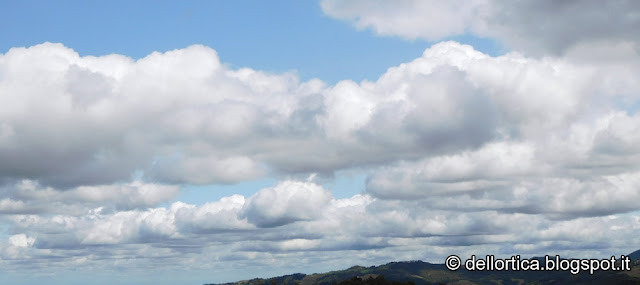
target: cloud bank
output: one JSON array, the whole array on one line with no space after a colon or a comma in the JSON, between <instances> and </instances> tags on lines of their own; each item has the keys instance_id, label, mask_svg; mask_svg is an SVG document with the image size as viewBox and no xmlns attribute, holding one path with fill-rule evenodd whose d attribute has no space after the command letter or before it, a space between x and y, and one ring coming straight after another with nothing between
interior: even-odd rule
<instances>
[{"instance_id":1,"label":"cloud bank","mask_svg":"<svg viewBox=\"0 0 640 285\"><path fill-rule=\"evenodd\" d=\"M574 3L552 4L481 1L436 3L403 1L365 6L357 1L322 1L322 8L331 16L352 21L357 27L374 29L379 34L434 40L468 32L497 38L520 50L493 57L457 42L447 41L430 46L419 58L390 68L375 81L355 82L347 79L330 86L319 79L301 82L294 73L274 74L249 68L232 68L220 61L214 49L200 45L149 55L137 61L123 55L79 56L72 48L50 42L0 53L0 220L7 234L0 236L0 265L6 272L50 272L69 267L90 270L160 270L177 264L221 272L230 271L246 272L268 266L275 269L334 268L356 264L415 259L442 262L449 254L537 255L551 253L578 257L627 253L640 247L640 205L640 116L637 103L640 98L640 57L637 50L636 18L628 11L638 11L631 2L581 3L580 12L605 10L620 16L605 25L599 15L586 25L562 26L569 14L580 24L590 13L570 13ZM183 186L245 182L275 176L280 182L245 196L236 194L198 205L175 201ZM345 171L368 173L363 193L342 199L319 182ZM519 19L524 12L549 18L543 23ZM588 27L600 24L609 34Z\"/></svg>"}]
</instances>

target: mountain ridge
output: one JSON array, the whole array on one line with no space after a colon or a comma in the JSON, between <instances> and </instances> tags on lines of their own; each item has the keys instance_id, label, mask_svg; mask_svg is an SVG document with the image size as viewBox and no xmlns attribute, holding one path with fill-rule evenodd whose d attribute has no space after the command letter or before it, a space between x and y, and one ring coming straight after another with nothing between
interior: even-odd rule
<instances>
[{"instance_id":1,"label":"mountain ridge","mask_svg":"<svg viewBox=\"0 0 640 285\"><path fill-rule=\"evenodd\" d=\"M367 284L381 285L390 284L424 284L471 285L475 284L482 285L497 284L508 285L515 284L519 285L526 284L613 284L640 285L640 249L629 254L631 271L595 271L592 276L587 270L574 275L567 271L471 271L466 269L464 264L456 271L449 270L444 264L435 264L418 260L411 261L391 262L381 265L367 267L356 265L346 269L320 273L308 274L298 273L263 279L259 278L234 282L217 284L211 283L204 285L273 285L277 284L292 285L327 285L331 284L344 285ZM537 259L540 257L533 257L530 259Z\"/></svg>"}]
</instances>

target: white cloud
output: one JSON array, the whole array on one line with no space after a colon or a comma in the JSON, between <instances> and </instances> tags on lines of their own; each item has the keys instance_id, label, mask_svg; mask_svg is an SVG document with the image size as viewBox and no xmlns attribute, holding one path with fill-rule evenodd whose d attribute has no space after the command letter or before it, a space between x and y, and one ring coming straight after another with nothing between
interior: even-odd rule
<instances>
[{"instance_id":1,"label":"white cloud","mask_svg":"<svg viewBox=\"0 0 640 285\"><path fill-rule=\"evenodd\" d=\"M465 1L423 1L415 0L387 1L377 1L373 3L366 1L344 1L326 0L321 2L321 7L326 14L336 18L353 21L357 29L372 28L377 33L383 35L397 35L411 39L424 38L433 41L453 35L463 34L472 28L482 24L482 20L489 15L490 1L481 0Z\"/></svg>"},{"instance_id":2,"label":"white cloud","mask_svg":"<svg viewBox=\"0 0 640 285\"><path fill-rule=\"evenodd\" d=\"M18 213L25 210L26 208L25 204L23 201L19 201L13 200L9 198L5 198L5 199L0 200L0 213Z\"/></svg>"},{"instance_id":3,"label":"white cloud","mask_svg":"<svg viewBox=\"0 0 640 285\"><path fill-rule=\"evenodd\" d=\"M2 137L0 150L2 179L34 179L44 184L63 188L84 185L108 184L128 179L133 171L141 171L148 176L164 181L201 183L242 181L254 179L264 171L254 157L247 156L247 152L260 153L266 151L260 144L260 138L281 128L300 98L318 92L319 85L314 82L299 84L293 75L270 75L250 70L230 70L221 66L215 51L202 46L193 46L185 49L153 54L136 61L117 55L98 57L80 57L74 51L59 44L47 43L29 48L15 48L2 55L1 63L3 71L1 105Z\"/></svg>"},{"instance_id":4,"label":"white cloud","mask_svg":"<svg viewBox=\"0 0 640 285\"><path fill-rule=\"evenodd\" d=\"M309 182L303 182L285 181L272 188L266 188L259 191L249 198L243 210L243 215L253 224L260 227L276 227L298 221L311 220L319 216L327 203L332 199L331 193L319 186Z\"/></svg>"},{"instance_id":5,"label":"white cloud","mask_svg":"<svg viewBox=\"0 0 640 285\"><path fill-rule=\"evenodd\" d=\"M10 245L17 247L21 247L24 248L33 246L35 239L31 237L28 237L24 234L18 234L16 235L12 235L8 240Z\"/></svg>"},{"instance_id":6,"label":"white cloud","mask_svg":"<svg viewBox=\"0 0 640 285\"><path fill-rule=\"evenodd\" d=\"M207 203L201 206L197 207L180 203L177 203L172 206L172 212L175 212L177 224L183 231L201 233L212 233L239 230L253 229L254 227L241 217L242 210L245 203L245 197L237 194L232 196L223 198L219 201Z\"/></svg>"},{"instance_id":7,"label":"white cloud","mask_svg":"<svg viewBox=\"0 0 640 285\"><path fill-rule=\"evenodd\" d=\"M636 31L640 20L637 16L640 6L635 2L621 1L542 2L533 0L523 1L485 0L461 1L427 1L411 0L370 2L358 0L339 1L333 0L322 0L321 5L324 12L329 16L351 22L359 29L371 28L376 34L398 36L409 39L416 39L420 38L432 41L444 39L448 37L470 33L478 36L497 39L512 48L540 54L549 53L559 54L576 47L604 42L628 43L633 42L637 51L639 37Z\"/></svg>"},{"instance_id":8,"label":"white cloud","mask_svg":"<svg viewBox=\"0 0 640 285\"><path fill-rule=\"evenodd\" d=\"M9 238L6 244L0 243L0 253L6 261L10 259L23 260L36 256L49 260L48 269L72 265L80 270L119 267L115 262L130 259L129 263L139 267L170 268L176 262L185 265L223 267L230 259L243 264L243 268L264 266L265 261L275 267L290 268L291 264L303 266L338 260L346 264L359 263L366 259L373 264L396 259L423 259L433 262L442 262L446 256L453 253L470 255L478 250L506 254L526 254L555 253L576 256L589 247L601 248L589 254L609 255L627 253L628 247L637 244L640 240L628 240L640 227L637 211L627 214L560 220L549 219L542 215L504 212L485 209L469 212L452 209L436 209L438 201L402 201L380 200L367 195L357 195L350 198L336 199L326 190L309 182L284 181L271 188L265 188L248 198L238 195L231 196L199 206L176 202L169 207L107 213L91 211L79 216L59 215L48 218L32 215L13 216L13 230L21 232ZM263 224L252 225L249 216L256 213L257 206L263 215ZM604 243L609 244L607 250L597 246ZM20 263L8 263L12 267L20 267ZM297 221L292 223L278 222L293 219Z\"/></svg>"},{"instance_id":9,"label":"white cloud","mask_svg":"<svg viewBox=\"0 0 640 285\"><path fill-rule=\"evenodd\" d=\"M4 185L0 197L8 197L0 200L0 211L6 214L22 214L53 213L68 214L75 213L79 214L98 207L106 211L150 208L174 198L178 195L180 187L173 185L167 185L148 183L137 181L119 184L92 186L81 186L66 190L62 190L43 186L32 180L23 180L14 184Z\"/></svg>"},{"instance_id":10,"label":"white cloud","mask_svg":"<svg viewBox=\"0 0 640 285\"><path fill-rule=\"evenodd\" d=\"M335 264L336 260L349 265L365 260L374 264L396 259L425 259L440 263L449 253L469 254L473 252L583 254L582 248L608 244L596 252L621 254L640 246L639 239L628 239L640 229L637 206L640 171L640 117L632 105L639 97L640 59L626 46L620 46L629 60L612 59L586 60L547 57L536 59L515 52L494 58L456 42L444 42L427 49L420 58L391 68L376 81L355 82L348 80L329 86L317 79L301 83L293 73L276 75L246 68L234 70L220 63L214 50L201 46L153 54L136 61L123 56L83 57L58 43L13 49L0 56L0 218L9 236L0 242L0 262L10 268L25 266L21 261L47 260L46 268L83 267L97 269L162 267L176 265L225 268L228 259L254 269L268 263L288 270L290 265ZM175 200L182 184L235 183L268 176L277 177L282 181L251 196L233 195L196 206ZM343 200L315 182L295 180L316 172L323 179L341 171L360 171L369 173L365 192Z\"/></svg>"},{"instance_id":11,"label":"white cloud","mask_svg":"<svg viewBox=\"0 0 640 285\"><path fill-rule=\"evenodd\" d=\"M15 48L2 55L3 77L1 104L2 135L0 172L4 180L36 180L43 185L63 189L89 185L107 185L128 180L134 172L143 173L143 178L166 183L229 183L252 180L270 173L294 174L315 172L328 173L355 166L385 163L393 160L478 146L493 137L498 121L494 114L495 105L487 95L476 87L465 70L454 63L486 57L470 48L452 43L439 45L426 52L423 58L409 64L410 70L400 67L392 69L377 82L356 83L345 80L329 88L317 80L301 83L292 74L272 75L248 69L232 70L221 65L214 50L201 46L153 54L136 61L121 56L83 57L62 45L47 43L28 48Z\"/></svg>"}]
</instances>

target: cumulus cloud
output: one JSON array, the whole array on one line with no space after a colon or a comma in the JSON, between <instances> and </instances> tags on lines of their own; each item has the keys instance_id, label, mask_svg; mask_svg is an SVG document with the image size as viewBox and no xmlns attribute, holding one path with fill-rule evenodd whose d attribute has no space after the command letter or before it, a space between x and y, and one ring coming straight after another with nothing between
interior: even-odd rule
<instances>
[{"instance_id":1,"label":"cumulus cloud","mask_svg":"<svg viewBox=\"0 0 640 285\"><path fill-rule=\"evenodd\" d=\"M249 222L261 227L273 227L283 225L297 221L314 219L319 215L325 206L332 198L331 193L312 183L290 182L283 182L275 187L262 189L249 199L243 211Z\"/></svg>"},{"instance_id":2,"label":"cumulus cloud","mask_svg":"<svg viewBox=\"0 0 640 285\"><path fill-rule=\"evenodd\" d=\"M439 209L420 200L407 201L378 199L365 194L341 199L332 198L326 189L309 182L284 181L272 187L263 189L250 197L235 195L198 206L177 202L168 207L105 213L93 211L80 215L57 215L49 218L35 215L13 215L13 231L18 232L0 244L0 253L4 260L23 259L37 256L49 260L51 266L74 264L76 268L112 266L106 259L135 257L135 263L140 265L169 266L174 262L201 266L204 261L221 266L230 260L250 266L259 266L265 259L277 259L280 266L289 266L293 261L307 266L342 255L343 262L351 263L364 259L374 262L378 258L423 259L439 262L451 253L470 254L479 250L488 250L498 253L536 254L552 252L583 253L583 248L601 249L597 254L610 255L611 250L624 251L628 246L628 237L640 228L640 220L636 214L622 214L561 220L548 219L541 215L505 212L484 209L468 212L451 209ZM265 193L285 196L292 205L267 203L262 204L254 202L263 199L273 202ZM266 224L252 224L250 215L258 212L271 214ZM294 207L296 202L308 206L312 203L311 216ZM282 220L290 221L295 216L296 222L273 224ZM349 251L354 256L344 256L344 251ZM171 260L166 265L161 260ZM84 262L77 262L82 255ZM284 208L288 214L280 212Z\"/></svg>"},{"instance_id":3,"label":"cumulus cloud","mask_svg":"<svg viewBox=\"0 0 640 285\"><path fill-rule=\"evenodd\" d=\"M448 37L470 33L478 36L497 39L512 48L538 54L552 53L557 54L568 52L573 49L582 49L585 45L600 45L606 41L608 46L611 42L621 43L632 42L636 52L640 38L636 31L640 25L640 20L637 16L640 6L632 1L571 1L555 2L486 0L462 1L423 1L413 0L391 1L378 1L371 3L367 1L353 0L348 1L324 0L320 4L324 12L332 17L352 22L359 29L370 28L378 34L398 36L410 39L422 38L431 41L444 39Z\"/></svg>"},{"instance_id":4,"label":"cumulus cloud","mask_svg":"<svg viewBox=\"0 0 640 285\"><path fill-rule=\"evenodd\" d=\"M140 173L142 179L175 184L231 183L256 179L271 173L292 175L316 172L330 174L346 168L377 166L400 160L452 153L477 148L502 136L530 138L544 132L560 129L584 115L607 111L615 100L636 100L639 87L628 73L638 74L640 65L624 63L602 65L573 63L557 59L531 59L515 53L493 58L456 42L444 42L427 49L419 59L391 68L376 81L353 82L346 80L329 87L318 80L301 82L292 74L272 75L248 69L231 70L220 63L214 50L201 46L153 54L137 61L122 56L80 57L72 50L61 45L48 43L28 48L14 48L2 56L3 78L2 114L0 168L3 181L37 180L41 185L64 189L87 185L108 185L129 180L134 173ZM86 92L92 98L76 99Z\"/></svg>"},{"instance_id":5,"label":"cumulus cloud","mask_svg":"<svg viewBox=\"0 0 640 285\"><path fill-rule=\"evenodd\" d=\"M63 45L47 43L27 48L15 48L0 56L0 218L8 234L0 239L0 262L7 268L19 268L24 260L46 260L49 267L75 266L104 269L123 268L132 264L141 268L179 264L224 267L230 259L249 268L259 268L268 262L274 266L325 264L338 260L348 266L366 260L375 263L397 259L425 259L437 263L452 252L468 256L476 251L511 254L582 253L582 248L596 248L597 253L624 253L640 244L640 239L628 239L640 229L637 203L640 186L640 116L633 104L639 100L640 57L623 44L626 59L575 60L558 57L534 58L515 52L493 57L456 42L442 42L431 47L415 60L389 68L377 81L342 81L330 86L316 79L301 83L294 74L272 74L247 68L233 69L220 62L214 50L200 45L156 54L137 60L118 55L83 57ZM175 201L183 184L235 183L268 176L280 178L280 182L249 195L233 195L198 205ZM312 180L296 179L316 172L324 179L345 170L368 173L364 192L344 199ZM483 13L483 0L465 14ZM446 10L458 12L458 2L449 2Z\"/></svg>"},{"instance_id":6,"label":"cumulus cloud","mask_svg":"<svg viewBox=\"0 0 640 285\"><path fill-rule=\"evenodd\" d=\"M410 163L406 162L394 167L382 169L369 178L366 191L380 197L397 198L414 198L452 194L458 194L472 191L485 190L502 186L505 180L511 178L519 178L523 176L531 176L542 171L542 167L535 164L535 152L532 146L524 144L502 142L489 144L478 150L463 152L459 154L447 156L437 156L418 162ZM537 165L540 169L535 169Z\"/></svg>"},{"instance_id":7,"label":"cumulus cloud","mask_svg":"<svg viewBox=\"0 0 640 285\"><path fill-rule=\"evenodd\" d=\"M123 56L81 57L72 50L59 44L47 43L28 48L13 48L1 57L2 71L2 138L0 148L0 171L3 181L35 180L44 185L63 189L86 185L110 184L128 180L134 172L142 173L144 178L167 183L230 183L258 178L270 172L285 173L333 172L346 167L382 163L399 157L410 157L479 145L492 137L495 123L490 114L492 104L488 98L477 92L460 71L453 68L444 68L376 82L355 83L346 80L328 88L319 79L301 83L293 74L272 75L249 69L231 70L220 64L214 50L201 46L153 54L136 61ZM385 128L375 128L379 122L385 122ZM419 115L425 111L431 114L427 117ZM386 156L390 147L395 150Z\"/></svg>"},{"instance_id":8,"label":"cumulus cloud","mask_svg":"<svg viewBox=\"0 0 640 285\"><path fill-rule=\"evenodd\" d=\"M274 187L266 188L247 198L240 195L230 196L198 206L176 201L167 208L144 208L113 211L105 211L103 207L88 209L81 213L73 212L62 213L52 216L33 214L23 214L15 213L7 219L15 223L13 231L34 234L37 238L36 248L74 248L86 245L108 245L128 243L142 243L156 241L168 242L173 240L177 242L183 241L189 237L210 234L221 234L237 232L252 232L259 228L279 227L298 221L310 221L321 218L328 205L333 199L331 193L320 186L310 182L284 181ZM16 235L9 240L14 245L21 241L24 235ZM46 200L53 202L57 197L47 195ZM152 196L155 189L148 188L149 192ZM106 198L103 202L106 206L110 201ZM70 195L68 191L57 195ZM115 193L122 197L128 197L120 193ZM79 198L88 198L80 194ZM33 245L33 239L29 244Z\"/></svg>"},{"instance_id":9,"label":"cumulus cloud","mask_svg":"<svg viewBox=\"0 0 640 285\"><path fill-rule=\"evenodd\" d=\"M175 214L178 226L184 231L190 231L198 233L211 233L244 229L252 229L253 227L242 216L243 207L246 205L245 197L238 195L234 195L229 197L223 197L220 201L210 202L198 207L181 203L174 204L171 208Z\"/></svg>"},{"instance_id":10,"label":"cumulus cloud","mask_svg":"<svg viewBox=\"0 0 640 285\"><path fill-rule=\"evenodd\" d=\"M436 156L413 162L402 162L393 166L382 168L368 178L366 192L383 199L400 200L421 199L435 208L462 211L474 211L493 210L513 213L542 214L552 219L569 219L588 216L602 216L640 210L633 202L640 192L636 191L639 166L638 150L628 144L636 139L634 132L618 132L614 129L627 129L637 115L630 116L625 113L615 112L601 115L593 124L587 125L583 122L577 122L569 126L565 133L548 133L543 137L536 137L526 142L506 141L488 144L476 150L463 152L453 155Z\"/></svg>"}]
</instances>

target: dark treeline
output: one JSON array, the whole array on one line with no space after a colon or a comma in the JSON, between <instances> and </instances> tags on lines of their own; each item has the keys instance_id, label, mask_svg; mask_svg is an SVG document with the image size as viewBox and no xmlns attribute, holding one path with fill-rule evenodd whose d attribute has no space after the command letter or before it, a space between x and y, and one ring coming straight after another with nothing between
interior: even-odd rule
<instances>
[{"instance_id":1,"label":"dark treeline","mask_svg":"<svg viewBox=\"0 0 640 285\"><path fill-rule=\"evenodd\" d=\"M397 281L390 281L386 280L384 276L380 275L376 277L366 278L365 279L358 277L354 277L351 279L333 283L333 285L390 285L414 285L416 284L412 281L401 282Z\"/></svg>"}]
</instances>

